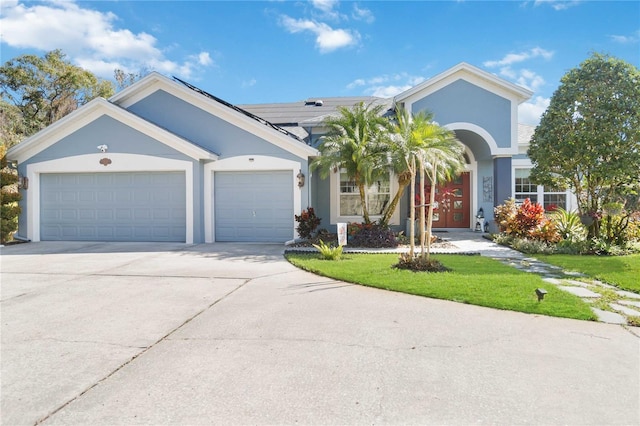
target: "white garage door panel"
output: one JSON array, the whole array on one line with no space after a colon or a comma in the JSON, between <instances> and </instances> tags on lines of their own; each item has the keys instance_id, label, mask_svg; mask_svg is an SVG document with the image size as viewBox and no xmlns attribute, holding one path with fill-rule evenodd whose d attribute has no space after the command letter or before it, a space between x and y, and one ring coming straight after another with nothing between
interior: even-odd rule
<instances>
[{"instance_id":1,"label":"white garage door panel","mask_svg":"<svg viewBox=\"0 0 640 426\"><path fill-rule=\"evenodd\" d=\"M108 241L161 241L184 242L186 238L186 211L185 176L183 172L133 172L129 173L76 173L62 174L54 173L41 175L41 210L40 215L42 240L85 240Z\"/></svg>"},{"instance_id":2,"label":"white garage door panel","mask_svg":"<svg viewBox=\"0 0 640 426\"><path fill-rule=\"evenodd\" d=\"M293 239L293 202L292 171L268 171L264 172L215 172L214 189L215 233L216 241L245 241L284 242Z\"/></svg>"}]
</instances>

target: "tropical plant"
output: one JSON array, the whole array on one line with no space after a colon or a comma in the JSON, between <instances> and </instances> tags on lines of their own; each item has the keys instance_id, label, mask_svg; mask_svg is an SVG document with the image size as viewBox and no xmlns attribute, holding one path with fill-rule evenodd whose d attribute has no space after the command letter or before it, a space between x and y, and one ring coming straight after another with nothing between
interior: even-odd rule
<instances>
[{"instance_id":1,"label":"tropical plant","mask_svg":"<svg viewBox=\"0 0 640 426\"><path fill-rule=\"evenodd\" d=\"M339 245L334 247L328 244L321 240L318 244L313 244L313 247L317 249L320 253L323 259L328 260L339 260L342 255L343 251L343 246Z\"/></svg>"},{"instance_id":2,"label":"tropical plant","mask_svg":"<svg viewBox=\"0 0 640 426\"><path fill-rule=\"evenodd\" d=\"M322 155L315 158L311 164L311 169L319 169L321 178L325 178L332 172L338 172L342 169L346 170L347 175L354 181L359 193L364 223L371 223L365 189L375 181L388 175L388 160L387 156L389 135L389 121L382 115L383 105L366 105L362 102L352 108L338 107L339 115L330 117L325 120L325 125L329 128L327 135L323 137L318 149Z\"/></svg>"},{"instance_id":3,"label":"tropical plant","mask_svg":"<svg viewBox=\"0 0 640 426\"><path fill-rule=\"evenodd\" d=\"M557 208L551 216L556 225L556 228L559 233L561 238L572 242L583 241L586 237L586 229L582 223L579 216L576 212L568 211L562 208Z\"/></svg>"},{"instance_id":4,"label":"tropical plant","mask_svg":"<svg viewBox=\"0 0 640 426\"><path fill-rule=\"evenodd\" d=\"M317 217L313 208L314 207L308 207L308 209L302 211L300 215L294 215L295 221L298 222L298 226L296 228L300 237L305 239L309 239L313 237L313 234L321 222L321 218Z\"/></svg>"},{"instance_id":5,"label":"tropical plant","mask_svg":"<svg viewBox=\"0 0 640 426\"><path fill-rule=\"evenodd\" d=\"M451 180L462 172L465 164L464 147L452 131L440 126L435 121L420 129L420 138L425 142L418 158L421 182L429 182L431 186L426 223L425 227L425 205L420 207L420 232L421 252L423 258L430 259L430 254L434 206L436 197L435 190L437 185L443 182ZM421 199L425 200L424 185L421 185Z\"/></svg>"}]
</instances>

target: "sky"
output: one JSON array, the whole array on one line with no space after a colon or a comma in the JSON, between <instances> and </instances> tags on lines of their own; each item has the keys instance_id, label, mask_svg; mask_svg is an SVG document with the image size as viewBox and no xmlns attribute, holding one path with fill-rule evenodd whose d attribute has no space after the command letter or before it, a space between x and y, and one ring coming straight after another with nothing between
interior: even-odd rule
<instances>
[{"instance_id":1,"label":"sky","mask_svg":"<svg viewBox=\"0 0 640 426\"><path fill-rule=\"evenodd\" d=\"M392 97L462 62L470 64L533 91L531 99L519 106L519 122L536 125L564 75L596 52L610 55L640 67L640 1L531 0L527 1L342 1L335 0L273 1L76 1L66 0L34 1L0 0L0 58L3 63L24 54L41 55L55 49L61 49L70 61L105 79L113 79L115 68L135 74L153 71L183 79L233 104L289 102L338 96L371 96Z\"/></svg>"}]
</instances>

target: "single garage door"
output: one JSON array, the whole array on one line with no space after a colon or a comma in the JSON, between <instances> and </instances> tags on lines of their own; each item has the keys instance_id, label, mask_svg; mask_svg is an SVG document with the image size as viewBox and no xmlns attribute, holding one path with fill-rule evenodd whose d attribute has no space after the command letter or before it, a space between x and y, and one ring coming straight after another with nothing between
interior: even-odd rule
<instances>
[{"instance_id":1,"label":"single garage door","mask_svg":"<svg viewBox=\"0 0 640 426\"><path fill-rule=\"evenodd\" d=\"M58 173L41 175L41 203L40 208L41 240L132 241L186 242L186 215L185 176L184 172L128 172L126 173Z\"/></svg>"},{"instance_id":2,"label":"single garage door","mask_svg":"<svg viewBox=\"0 0 640 426\"><path fill-rule=\"evenodd\" d=\"M215 241L284 242L293 239L294 216L293 209L293 184L291 171L269 171L265 172L215 172L214 184Z\"/></svg>"}]
</instances>

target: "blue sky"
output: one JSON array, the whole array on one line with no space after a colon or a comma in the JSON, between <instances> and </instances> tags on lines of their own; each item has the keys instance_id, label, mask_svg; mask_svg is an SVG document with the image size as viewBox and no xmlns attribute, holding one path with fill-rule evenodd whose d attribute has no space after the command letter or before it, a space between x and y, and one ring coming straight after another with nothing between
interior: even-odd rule
<instances>
[{"instance_id":1,"label":"blue sky","mask_svg":"<svg viewBox=\"0 0 640 426\"><path fill-rule=\"evenodd\" d=\"M0 8L1 62L26 53L39 54L58 48L62 49L71 61L105 78L112 78L116 68L135 73L144 69L182 78L234 104L299 101L308 98L361 95L392 96L444 71L461 62L466 62L534 91L531 100L520 106L520 122L536 124L564 74L595 52L606 53L640 66L640 2L636 1L344 1L325 0L309 1L30 1L2 0Z\"/></svg>"}]
</instances>

